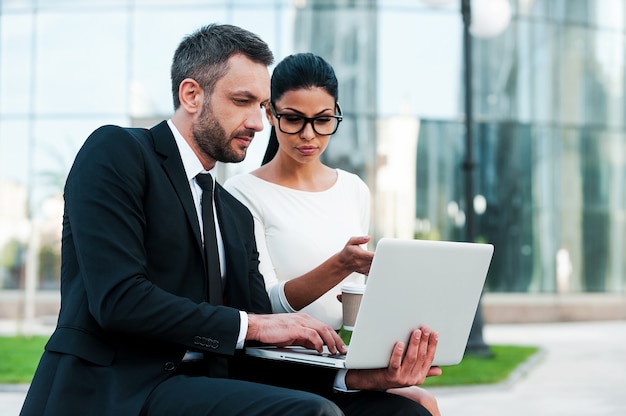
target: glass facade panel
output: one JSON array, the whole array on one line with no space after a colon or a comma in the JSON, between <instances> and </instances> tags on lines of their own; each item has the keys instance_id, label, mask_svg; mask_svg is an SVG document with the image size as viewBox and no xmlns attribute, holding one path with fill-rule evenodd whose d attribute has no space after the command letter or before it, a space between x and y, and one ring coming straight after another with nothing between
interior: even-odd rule
<instances>
[{"instance_id":1,"label":"glass facade panel","mask_svg":"<svg viewBox=\"0 0 626 416\"><path fill-rule=\"evenodd\" d=\"M623 32L611 31L593 31L588 31L590 57L588 63L588 70L586 74L587 89L588 93L584 105L590 113L586 124L599 125L605 125L610 127L623 129L625 125L624 114L625 66L626 47Z\"/></svg>"},{"instance_id":2,"label":"glass facade panel","mask_svg":"<svg viewBox=\"0 0 626 416\"><path fill-rule=\"evenodd\" d=\"M176 48L183 37L189 34L198 27L213 21L223 21L226 16L225 8L203 8L199 10L173 7L170 2L169 8L147 9L133 15L132 20L132 49L129 85L130 93L129 98L130 112L133 117L167 117L173 112L173 105L172 92L170 86L170 71L171 61ZM162 26L155 22L168 21L168 30L163 30Z\"/></svg>"},{"instance_id":3,"label":"glass facade panel","mask_svg":"<svg viewBox=\"0 0 626 416\"><path fill-rule=\"evenodd\" d=\"M0 9L0 288L19 287L33 230L39 230L38 271L41 288L55 288L58 282L58 208L62 186L75 154L89 133L102 124L149 126L171 115L172 101L169 74L172 55L181 38L204 24L215 22L237 24L262 36L274 51L277 61L294 52L312 51L332 62L338 76L345 119L324 156L327 163L359 174L373 190L372 235L464 240L470 217L475 224L474 239L493 243L497 248L487 282L487 291L554 293L579 292L624 292L626 284L625 243L626 194L625 109L626 7L622 0L512 0L513 17L505 31L495 38L472 38L473 171L463 170L466 153L462 34L462 19L457 2L440 8L409 0L378 1L318 0L106 0L3 0ZM244 164L221 166L221 178L258 167L268 135L268 129L257 135ZM466 175L470 173L476 198L465 201Z\"/></svg>"},{"instance_id":4,"label":"glass facade panel","mask_svg":"<svg viewBox=\"0 0 626 416\"><path fill-rule=\"evenodd\" d=\"M133 0L91 0L87 1L81 0L34 0L33 3L39 11L44 11L49 10L58 12L71 13L78 10L112 8L119 9L127 6L133 2Z\"/></svg>"},{"instance_id":5,"label":"glass facade panel","mask_svg":"<svg viewBox=\"0 0 626 416\"><path fill-rule=\"evenodd\" d=\"M0 4L0 11L3 13L19 11L31 11L35 4L37 0L3 0Z\"/></svg>"},{"instance_id":6,"label":"glass facade panel","mask_svg":"<svg viewBox=\"0 0 626 416\"><path fill-rule=\"evenodd\" d=\"M29 184L26 180L29 176L28 167L28 156L30 148L28 139L29 125L27 121L3 120L0 124L0 260L0 289L17 289L20 285L20 279L23 274L25 256L29 235L30 223L28 217L28 194Z\"/></svg>"},{"instance_id":7,"label":"glass facade panel","mask_svg":"<svg viewBox=\"0 0 626 416\"><path fill-rule=\"evenodd\" d=\"M37 18L35 54L36 86L36 111L41 114L48 114L60 112L82 114L95 112L118 113L126 113L128 58L128 32L127 14L119 11L97 11L99 12L56 13L40 13Z\"/></svg>"},{"instance_id":8,"label":"glass facade panel","mask_svg":"<svg viewBox=\"0 0 626 416\"><path fill-rule=\"evenodd\" d=\"M439 119L456 118L459 114L459 98L462 92L460 72L462 53L460 41L462 27L460 15L456 14L439 12L429 9L420 13L408 13L403 9L398 10L394 9L387 10L383 8L379 13L378 57L377 62L378 71L382 75L378 78L377 93L379 97L378 111L380 116L387 116L393 114L416 114L422 118ZM433 82L444 79L448 82ZM449 45L442 49L441 44Z\"/></svg>"},{"instance_id":9,"label":"glass facade panel","mask_svg":"<svg viewBox=\"0 0 626 416\"><path fill-rule=\"evenodd\" d=\"M2 180L18 183L22 186L27 187L27 179L29 175L30 155L33 152L31 140L30 142L32 124L27 119L13 120L0 120L0 180Z\"/></svg>"},{"instance_id":10,"label":"glass facade panel","mask_svg":"<svg viewBox=\"0 0 626 416\"><path fill-rule=\"evenodd\" d=\"M590 11L594 18L594 23L598 28L607 29L613 29L619 31L623 31L626 14L626 4L621 0L607 0L600 2L590 2Z\"/></svg>"},{"instance_id":11,"label":"glass facade panel","mask_svg":"<svg viewBox=\"0 0 626 416\"><path fill-rule=\"evenodd\" d=\"M449 122L428 121L424 120L420 124L416 160L416 227L415 234L416 238L437 239L459 239L463 237L463 228L465 219L464 210L465 202L458 199L462 192L462 180L459 167L462 161L464 149L463 140L463 127L461 123Z\"/></svg>"},{"instance_id":12,"label":"glass facade panel","mask_svg":"<svg viewBox=\"0 0 626 416\"><path fill-rule=\"evenodd\" d=\"M34 35L33 28L33 18L29 15L20 15L12 16L0 15L0 111L4 117L8 117L27 114L31 109L32 104L33 76L33 55L31 52Z\"/></svg>"},{"instance_id":13,"label":"glass facade panel","mask_svg":"<svg viewBox=\"0 0 626 416\"><path fill-rule=\"evenodd\" d=\"M532 228L532 249L530 253L532 261L532 272L529 290L535 292L554 292L555 254L559 248L560 235L562 230L560 226L563 221L567 222L567 213L559 212L562 189L560 185L561 172L564 164L561 155L562 138L557 129L548 126L536 125L529 129L527 138L531 146L532 169L527 174L531 176L532 186L531 200L527 203L532 211L532 223L525 225ZM567 232L571 230L566 227L563 231Z\"/></svg>"}]
</instances>

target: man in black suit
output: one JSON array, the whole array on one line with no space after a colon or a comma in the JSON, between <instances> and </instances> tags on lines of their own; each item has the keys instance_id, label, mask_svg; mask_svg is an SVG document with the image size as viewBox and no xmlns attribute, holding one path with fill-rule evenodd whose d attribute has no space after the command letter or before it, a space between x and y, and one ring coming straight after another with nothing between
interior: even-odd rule
<instances>
[{"instance_id":1,"label":"man in black suit","mask_svg":"<svg viewBox=\"0 0 626 416\"><path fill-rule=\"evenodd\" d=\"M217 161L236 162L243 160L255 133L263 128L261 108L269 101L269 72L274 57L265 43L252 33L230 25L209 25L186 37L176 51L172 66L172 81L175 115L149 130L104 126L92 133L78 153L66 183L62 243L61 307L57 328L49 340L22 408L22 415L173 415L178 414L343 415L335 400L347 413L359 411L350 403L363 394L334 396L337 379L336 371L265 363L258 365L240 353L245 341L281 345L303 345L320 350L325 343L333 353L346 348L332 328L304 314L272 314L259 268L251 213L209 176L215 194L202 188L196 176L210 172ZM374 389L417 383L429 374L437 337L428 337L427 331L416 331L405 350L401 344L392 356L390 368L350 375L348 388ZM203 226L204 197L215 208L216 242L205 246L209 234ZM359 403L375 400L384 409L411 409L413 403L401 397L379 399L374 393ZM218 288L212 285L207 251L217 248Z\"/></svg>"}]
</instances>

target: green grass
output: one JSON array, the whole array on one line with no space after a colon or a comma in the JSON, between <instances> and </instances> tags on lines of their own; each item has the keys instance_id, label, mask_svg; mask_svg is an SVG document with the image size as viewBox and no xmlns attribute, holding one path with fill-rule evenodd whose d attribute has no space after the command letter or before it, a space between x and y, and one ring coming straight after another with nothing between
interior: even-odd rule
<instances>
[{"instance_id":1,"label":"green grass","mask_svg":"<svg viewBox=\"0 0 626 416\"><path fill-rule=\"evenodd\" d=\"M490 345L493 356L488 358L473 356L466 356L459 365L443 367L443 375L439 377L429 377L423 386L453 386L497 383L506 380L515 369L539 350L535 347L510 346L502 345ZM17 337L0 337L0 383L29 383L31 380L42 353L48 337L41 336L25 337L19 336Z\"/></svg>"},{"instance_id":2,"label":"green grass","mask_svg":"<svg viewBox=\"0 0 626 416\"><path fill-rule=\"evenodd\" d=\"M466 356L459 365L453 366L442 367L443 373L440 377L429 377L424 384L425 387L440 386L452 386L486 384L493 384L506 380L517 367L525 362L534 354L538 352L539 348L526 346L494 345L489 345L492 352L492 357Z\"/></svg>"},{"instance_id":3,"label":"green grass","mask_svg":"<svg viewBox=\"0 0 626 416\"><path fill-rule=\"evenodd\" d=\"M28 383L31 381L40 358L43 352L45 344L49 337L45 336L36 336L30 337L18 336L16 337L0 337L0 377L0 383Z\"/></svg>"}]
</instances>

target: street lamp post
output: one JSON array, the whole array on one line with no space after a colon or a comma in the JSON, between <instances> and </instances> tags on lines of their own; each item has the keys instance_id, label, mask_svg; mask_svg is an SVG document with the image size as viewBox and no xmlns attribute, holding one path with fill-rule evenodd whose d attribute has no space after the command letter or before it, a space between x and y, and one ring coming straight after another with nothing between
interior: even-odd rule
<instances>
[{"instance_id":1,"label":"street lamp post","mask_svg":"<svg viewBox=\"0 0 626 416\"><path fill-rule=\"evenodd\" d=\"M471 17L471 9L470 0L461 0L461 11L463 22L463 46L464 80L465 89L464 94L464 100L465 116L464 120L465 128L465 157L462 167L464 171L465 186L466 218L466 241L473 242L474 238L474 211L473 202L474 198L473 179L475 164L473 157L473 147L472 124L473 119L472 106L472 41L470 33ZM484 342L483 335L483 326L482 307L481 302L479 302L472 326L470 332L466 349L466 353L484 356L488 356L492 355L491 348Z\"/></svg>"},{"instance_id":2,"label":"street lamp post","mask_svg":"<svg viewBox=\"0 0 626 416\"><path fill-rule=\"evenodd\" d=\"M508 25L511 15L511 9L509 0L460 0L463 25L463 48L464 82L465 89L464 96L465 118L465 156L462 165L465 182L465 213L466 241L470 242L474 241L474 201L473 176L476 165L473 156L473 148L472 125L473 120L472 107L472 35L483 38L493 38L502 33ZM481 302L479 303L467 344L466 352L485 356L489 356L493 353L483 339L483 322ZM422 0L433 7L447 5L451 0Z\"/></svg>"}]
</instances>

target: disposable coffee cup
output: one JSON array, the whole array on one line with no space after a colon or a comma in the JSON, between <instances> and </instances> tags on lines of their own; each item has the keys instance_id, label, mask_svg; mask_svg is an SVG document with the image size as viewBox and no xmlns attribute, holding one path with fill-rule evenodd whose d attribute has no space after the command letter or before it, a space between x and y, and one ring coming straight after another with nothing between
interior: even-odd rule
<instances>
[{"instance_id":1,"label":"disposable coffee cup","mask_svg":"<svg viewBox=\"0 0 626 416\"><path fill-rule=\"evenodd\" d=\"M346 282L341 286L342 296L343 324L339 334L345 343L348 345L353 331L361 301L363 295L365 290L365 284L354 282Z\"/></svg>"}]
</instances>

